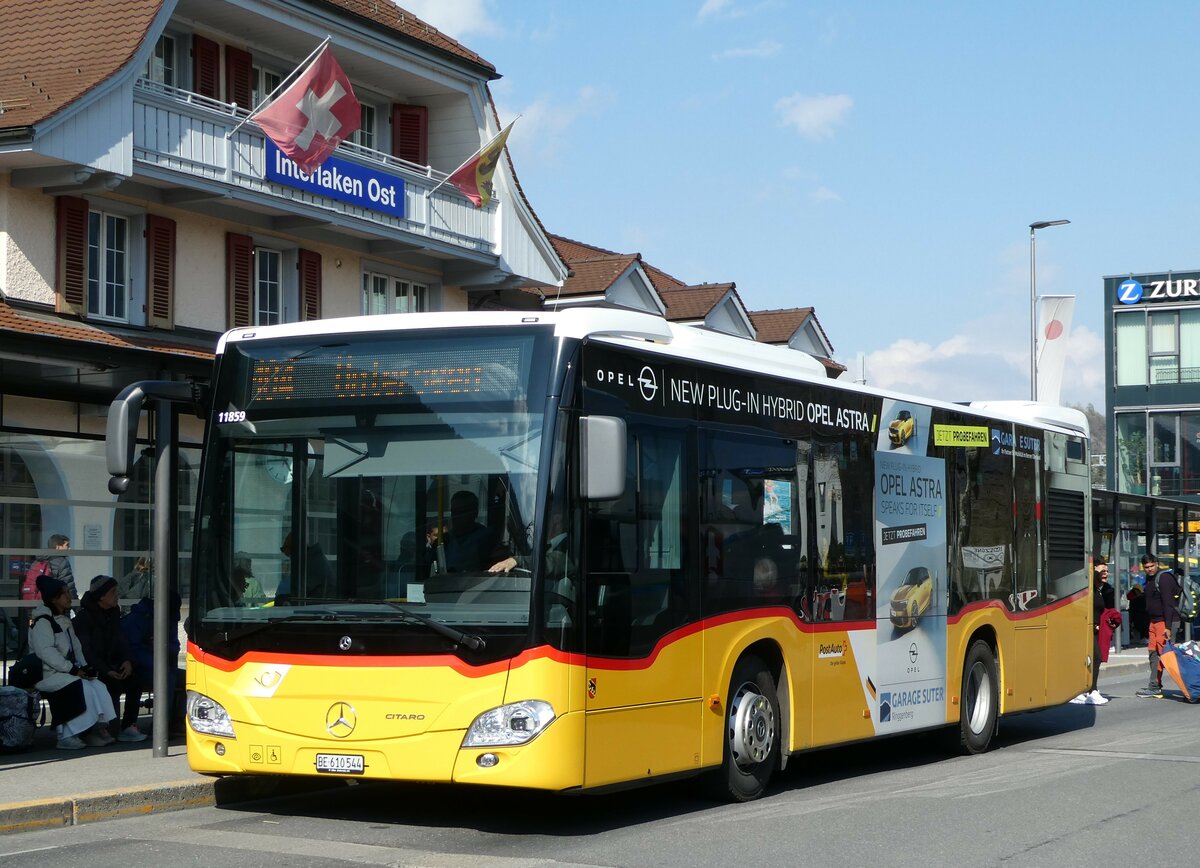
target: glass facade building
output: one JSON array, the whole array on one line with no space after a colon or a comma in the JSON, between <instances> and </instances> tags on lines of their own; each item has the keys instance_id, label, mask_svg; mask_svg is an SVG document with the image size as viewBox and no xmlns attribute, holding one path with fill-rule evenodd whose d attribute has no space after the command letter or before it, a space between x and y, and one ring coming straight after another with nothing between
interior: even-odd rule
<instances>
[{"instance_id":1,"label":"glass facade building","mask_svg":"<svg viewBox=\"0 0 1200 868\"><path fill-rule=\"evenodd\" d=\"M1200 503L1200 270L1105 277L1107 429L1108 436L1107 487L1116 492L1173 498Z\"/></svg>"}]
</instances>

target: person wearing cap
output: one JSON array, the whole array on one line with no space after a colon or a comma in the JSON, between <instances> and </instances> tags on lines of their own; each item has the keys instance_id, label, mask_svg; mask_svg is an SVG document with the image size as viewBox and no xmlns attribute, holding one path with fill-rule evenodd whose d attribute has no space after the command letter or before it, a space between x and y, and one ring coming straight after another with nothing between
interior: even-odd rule
<instances>
[{"instance_id":1,"label":"person wearing cap","mask_svg":"<svg viewBox=\"0 0 1200 868\"><path fill-rule=\"evenodd\" d=\"M43 668L43 678L34 686L49 702L53 720L58 729L58 749L77 750L89 746L104 746L116 740L108 732L107 723L116 716L108 690L98 681L95 669L89 666L70 617L72 597L67 583L48 575L37 578L37 586L43 602L31 611L30 650L40 658Z\"/></svg>"},{"instance_id":2,"label":"person wearing cap","mask_svg":"<svg viewBox=\"0 0 1200 868\"><path fill-rule=\"evenodd\" d=\"M1149 552L1141 557L1142 568L1146 576L1145 595L1147 613L1149 617L1149 685L1136 691L1136 696L1144 698L1162 698L1162 676L1163 668L1160 656L1167 642L1173 639L1178 628L1180 619L1177 604L1180 587L1173 573L1168 569L1161 569L1154 554Z\"/></svg>"},{"instance_id":3,"label":"person wearing cap","mask_svg":"<svg viewBox=\"0 0 1200 868\"><path fill-rule=\"evenodd\" d=\"M125 697L117 740L125 742L141 742L147 737L136 727L141 697L140 681L132 677L134 668L129 648L120 626L121 614L118 604L118 583L115 578L102 574L94 577L81 602L81 607L74 620L75 629L86 657L97 670L101 681L108 690L115 711L121 710L121 697Z\"/></svg>"}]
</instances>

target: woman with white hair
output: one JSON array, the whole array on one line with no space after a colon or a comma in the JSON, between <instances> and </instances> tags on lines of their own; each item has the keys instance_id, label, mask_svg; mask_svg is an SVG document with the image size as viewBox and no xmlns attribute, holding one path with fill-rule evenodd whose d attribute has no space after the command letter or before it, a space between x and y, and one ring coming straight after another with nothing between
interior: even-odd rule
<instances>
[{"instance_id":1,"label":"woman with white hair","mask_svg":"<svg viewBox=\"0 0 1200 868\"><path fill-rule=\"evenodd\" d=\"M33 608L29 640L31 650L42 662L43 678L34 686L49 702L53 720L58 726L58 749L77 750L89 746L104 746L116 741L108 732L107 725L115 716L112 700L93 668L89 667L69 614L72 602L70 589L65 582L45 574L36 580L44 604Z\"/></svg>"}]
</instances>

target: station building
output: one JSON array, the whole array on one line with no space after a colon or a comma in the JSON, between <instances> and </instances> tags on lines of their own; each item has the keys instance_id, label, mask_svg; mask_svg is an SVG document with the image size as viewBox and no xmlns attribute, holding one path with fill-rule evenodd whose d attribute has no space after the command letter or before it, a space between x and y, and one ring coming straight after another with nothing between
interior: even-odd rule
<instances>
[{"instance_id":1,"label":"station building","mask_svg":"<svg viewBox=\"0 0 1200 868\"><path fill-rule=\"evenodd\" d=\"M106 490L103 435L108 403L126 384L140 379L207 380L218 335L233 327L365 314L465 309L528 287L560 284L568 273L516 183L511 163L500 161L492 203L480 209L442 179L500 131L488 84L500 76L488 61L389 2L349 0L12 0L0 6L5 45L0 55L0 556L4 565L0 596L12 597L14 581L55 532L70 536L77 576L120 571L149 550L150 462L141 462L128 493L116 501ZM303 180L254 125L239 122L327 37L361 104L361 129L324 164L334 175ZM185 467L177 489L189 521L200 426L181 427Z\"/></svg>"},{"instance_id":2,"label":"station building","mask_svg":"<svg viewBox=\"0 0 1200 868\"><path fill-rule=\"evenodd\" d=\"M32 556L45 553L50 533L68 535L81 591L97 572L120 576L151 549L152 449L143 450L125 495L108 494L103 440L108 404L126 385L142 379L207 382L218 336L230 328L332 317L445 310L555 310L581 304L617 306L810 353L823 360L831 378L844 371L811 308L751 312L730 283L690 286L632 254L621 254L547 233L524 195L507 152L494 177L495 196L481 209L443 180L501 130L488 85L500 76L489 61L387 0L11 0L0 5L6 47L0 54L0 599L11 598ZM320 177L303 177L245 117L327 37L361 104L360 129L329 158ZM202 429L198 420L180 417L180 575L184 577Z\"/></svg>"}]
</instances>

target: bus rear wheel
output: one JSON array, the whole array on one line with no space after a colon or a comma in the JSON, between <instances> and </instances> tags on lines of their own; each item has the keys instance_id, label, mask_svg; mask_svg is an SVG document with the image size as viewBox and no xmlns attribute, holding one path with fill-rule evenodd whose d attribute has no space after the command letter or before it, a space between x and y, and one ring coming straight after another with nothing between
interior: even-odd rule
<instances>
[{"instance_id":1,"label":"bus rear wheel","mask_svg":"<svg viewBox=\"0 0 1200 868\"><path fill-rule=\"evenodd\" d=\"M997 663L991 646L985 640L976 640L971 646L964 662L959 732L959 746L962 752L969 754L978 754L986 751L996 730L999 701L999 684Z\"/></svg>"},{"instance_id":2,"label":"bus rear wheel","mask_svg":"<svg viewBox=\"0 0 1200 868\"><path fill-rule=\"evenodd\" d=\"M756 799L763 793L779 763L780 749L780 710L774 678L765 664L758 657L745 657L738 661L731 677L724 713L725 717L723 759L721 768L709 773L708 792L716 799L742 802Z\"/></svg>"}]
</instances>

